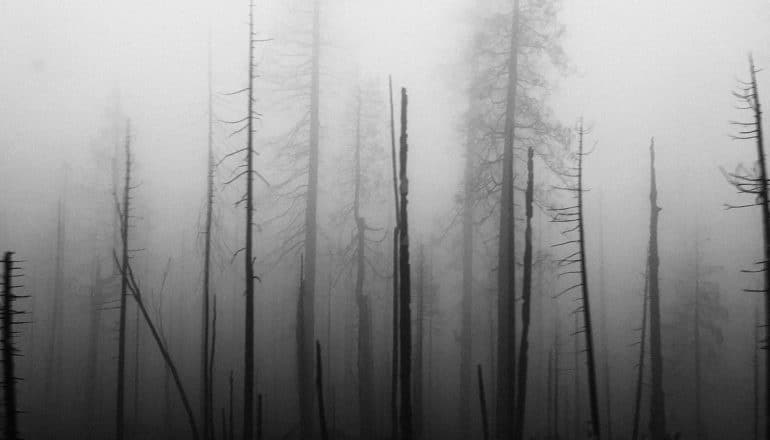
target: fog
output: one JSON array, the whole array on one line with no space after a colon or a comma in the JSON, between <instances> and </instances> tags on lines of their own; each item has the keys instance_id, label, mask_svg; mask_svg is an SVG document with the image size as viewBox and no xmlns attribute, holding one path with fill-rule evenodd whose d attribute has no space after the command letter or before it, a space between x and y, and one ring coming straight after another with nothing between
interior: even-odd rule
<instances>
[{"instance_id":1,"label":"fog","mask_svg":"<svg viewBox=\"0 0 770 440\"><path fill-rule=\"evenodd\" d=\"M494 439L691 439L770 438L770 368L766 349L768 281L763 269L768 259L766 180L757 154L764 117L754 114L766 100L770 5L764 1L560 0L254 0L251 51L249 1L39 1L0 3L0 251L20 261L2 302L13 340L4 338L3 376L3 433L6 438L254 439L484 439L484 420ZM651 217L651 141L654 137L658 221ZM248 297L253 296L253 372L247 362ZM124 199L127 144L130 148L129 199ZM477 366L484 380L486 413L481 410ZM394 174L402 169L401 154L408 154L407 183ZM318 384L315 342L321 347L322 383ZM756 68L756 88L751 90L750 55ZM121 230L128 200L127 245ZM251 203L254 217L249 230L245 214ZM253 177L253 195L247 198L247 177ZM534 156L529 188L528 148Z\"/></svg>"}]
</instances>

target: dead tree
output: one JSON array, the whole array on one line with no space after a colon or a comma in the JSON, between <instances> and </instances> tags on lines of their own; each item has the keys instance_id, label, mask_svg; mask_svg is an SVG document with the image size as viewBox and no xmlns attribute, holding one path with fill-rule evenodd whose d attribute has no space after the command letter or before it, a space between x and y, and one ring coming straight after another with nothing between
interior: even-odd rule
<instances>
[{"instance_id":1,"label":"dead tree","mask_svg":"<svg viewBox=\"0 0 770 440\"><path fill-rule=\"evenodd\" d=\"M131 151L130 124L127 124L127 130L124 147L125 161L125 170L122 205L118 206L120 216L121 240L122 249L120 262L121 284L119 315L119 339L117 372L116 440L124 440L124 409L125 367L126 323L126 301L129 285L127 277L129 261L129 232L130 207L131 175Z\"/></svg>"},{"instance_id":2,"label":"dead tree","mask_svg":"<svg viewBox=\"0 0 770 440\"><path fill-rule=\"evenodd\" d=\"M415 439L419 440L423 438L424 428L423 418L424 414L423 380L424 376L423 358L424 346L424 320L426 287L425 282L425 258L423 245L420 243L419 253L418 281L415 294L414 303L416 311L416 318L414 322L413 349L414 376L413 383L413 403L414 431Z\"/></svg>"},{"instance_id":3,"label":"dead tree","mask_svg":"<svg viewBox=\"0 0 770 440\"><path fill-rule=\"evenodd\" d=\"M328 440L329 436L328 432L325 412L323 392L323 383L322 360L320 341L315 341L316 351L316 374L315 372L316 380L316 393L318 401L318 405L320 426L322 440Z\"/></svg>"},{"instance_id":4,"label":"dead tree","mask_svg":"<svg viewBox=\"0 0 770 440\"><path fill-rule=\"evenodd\" d=\"M732 93L741 103L740 109L750 111L752 119L748 122L730 122L738 128L738 133L731 137L736 140L755 140L757 149L756 167L751 171L739 166L734 173L725 173L728 180L740 193L749 194L756 198L754 202L743 205L727 205L727 208L737 208L759 206L761 211L763 238L763 260L758 263L760 269L744 271L763 274L763 289L746 289L750 292L761 293L764 297L765 340L770 342L770 271L768 267L770 263L770 206L767 168L762 131L762 114L757 83L756 74L759 70L755 68L752 56L749 54L749 66L750 82L739 82L739 90ZM770 440L770 350L766 350L765 374L765 438Z\"/></svg>"},{"instance_id":5,"label":"dead tree","mask_svg":"<svg viewBox=\"0 0 770 440\"><path fill-rule=\"evenodd\" d=\"M15 278L23 276L18 272L21 268L13 263L19 263L13 260L14 252L6 252L3 259L2 328L2 351L4 402L4 438L10 440L19 440L18 423L17 416L19 412L17 405L17 395L16 384L20 379L16 374L14 358L20 356L19 351L14 344L14 338L19 332L15 329L17 324L23 324L24 322L16 321L16 317L25 313L14 308L15 300L28 296L14 294L14 289L22 286L12 284Z\"/></svg>"},{"instance_id":6,"label":"dead tree","mask_svg":"<svg viewBox=\"0 0 770 440\"><path fill-rule=\"evenodd\" d=\"M646 268L644 276L643 302L642 309L642 315L639 355L637 367L637 374L635 386L635 393L633 415L632 436L632 440L637 440L639 437L640 415L642 394L643 389L646 347L646 340L647 332L649 288L649 267Z\"/></svg>"},{"instance_id":7,"label":"dead tree","mask_svg":"<svg viewBox=\"0 0 770 440\"><path fill-rule=\"evenodd\" d=\"M200 375L203 428L204 438L208 440L214 437L214 413L213 415L211 364L209 352L210 323L209 310L211 279L211 237L213 214L214 190L214 180L215 166L213 148L213 112L212 89L211 39L209 35L208 60L208 119L206 187L206 201L203 274L203 283L201 309L202 313L201 356L201 371Z\"/></svg>"},{"instance_id":8,"label":"dead tree","mask_svg":"<svg viewBox=\"0 0 770 440\"><path fill-rule=\"evenodd\" d=\"M407 131L407 110L408 100L406 88L401 88L401 127L399 160L400 202L399 206L400 214L398 232L399 230L399 286L400 360L400 428L402 440L413 440L411 364L412 358L411 347L412 343L411 316L410 305L411 301L410 266L408 222L408 195L407 160L408 154Z\"/></svg>"},{"instance_id":9,"label":"dead tree","mask_svg":"<svg viewBox=\"0 0 770 440\"><path fill-rule=\"evenodd\" d=\"M663 389L663 367L661 337L660 301L659 284L658 228L658 217L661 209L657 204L657 191L655 169L654 139L651 139L650 148L650 169L651 177L650 200L650 236L648 262L649 278L650 336L651 374L652 390L651 388L650 428L651 440L663 440L666 433L665 404Z\"/></svg>"},{"instance_id":10,"label":"dead tree","mask_svg":"<svg viewBox=\"0 0 770 440\"><path fill-rule=\"evenodd\" d=\"M398 225L400 221L398 184L397 179L397 163L395 139L393 93L392 88L392 79L389 75L389 95L390 117L391 151L392 177L393 184L395 219L396 225L393 232L392 279L392 318L391 373L390 405L391 417L391 438L396 439L398 435L398 387L399 345L399 265L399 232Z\"/></svg>"},{"instance_id":11,"label":"dead tree","mask_svg":"<svg viewBox=\"0 0 770 440\"><path fill-rule=\"evenodd\" d=\"M502 439L511 438L514 433L514 410L516 391L516 368L515 349L516 339L515 284L515 251L514 186L513 165L514 149L518 62L519 0L514 0L513 6L508 65L508 76L502 162L502 174L500 208L500 222L498 264L498 308L497 369L496 416L497 438Z\"/></svg>"},{"instance_id":12,"label":"dead tree","mask_svg":"<svg viewBox=\"0 0 770 440\"><path fill-rule=\"evenodd\" d=\"M582 312L583 318L583 332L585 339L592 437L597 440L601 438L596 374L595 357L587 268L583 194L586 190L583 183L583 157L589 153L584 152L584 136L586 132L581 121L578 127L578 151L576 155L577 165L563 175L577 180L576 186L556 187L574 193L576 201L576 205L552 209L556 214L552 222L570 225L562 234L577 232L577 238L564 241L553 245L555 247L577 245L577 250L558 261L558 265L562 270L561 275L579 275L579 281L573 285L563 290L555 296L560 296L575 289L580 289L580 306L576 312ZM574 265L579 265L579 269L570 269Z\"/></svg>"},{"instance_id":13,"label":"dead tree","mask_svg":"<svg viewBox=\"0 0 770 440\"><path fill-rule=\"evenodd\" d=\"M527 165L528 175L525 196L526 223L525 232L525 245L523 266L522 305L521 303L522 316L521 341L519 346L517 387L518 393L517 398L515 424L515 438L523 438L524 428L524 419L526 411L527 379L528 370L529 338L531 310L532 276L533 259L532 238L532 224L534 193L534 147L530 146L527 151Z\"/></svg>"},{"instance_id":14,"label":"dead tree","mask_svg":"<svg viewBox=\"0 0 770 440\"><path fill-rule=\"evenodd\" d=\"M478 386L479 392L479 396L482 424L483 440L489 440L489 425L488 421L486 401L484 385L483 379L482 368L480 364L477 367Z\"/></svg>"},{"instance_id":15,"label":"dead tree","mask_svg":"<svg viewBox=\"0 0 770 440\"><path fill-rule=\"evenodd\" d=\"M49 332L48 347L44 385L45 400L48 402L46 414L50 427L56 429L60 421L60 413L57 409L60 402L58 392L61 382L63 339L64 334L63 327L63 298L65 286L64 273L64 266L66 238L66 208L64 201L60 199L58 203L57 214L57 230L53 295Z\"/></svg>"},{"instance_id":16,"label":"dead tree","mask_svg":"<svg viewBox=\"0 0 770 440\"><path fill-rule=\"evenodd\" d=\"M759 393L759 351L761 346L761 342L759 333L760 327L760 322L759 307L755 307L754 320L754 338L752 348L753 383L753 421L752 425L753 431L753 440L759 440L759 402L760 398Z\"/></svg>"}]
</instances>

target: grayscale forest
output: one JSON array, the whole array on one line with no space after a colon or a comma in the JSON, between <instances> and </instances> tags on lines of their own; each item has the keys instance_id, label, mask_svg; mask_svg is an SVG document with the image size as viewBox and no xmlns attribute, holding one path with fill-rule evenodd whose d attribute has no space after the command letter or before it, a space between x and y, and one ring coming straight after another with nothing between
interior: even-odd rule
<instances>
[{"instance_id":1,"label":"grayscale forest","mask_svg":"<svg viewBox=\"0 0 770 440\"><path fill-rule=\"evenodd\" d=\"M0 439L171 440L770 440L770 186L763 107L770 98L770 1L598 0L147 0L0 1Z\"/></svg>"}]
</instances>

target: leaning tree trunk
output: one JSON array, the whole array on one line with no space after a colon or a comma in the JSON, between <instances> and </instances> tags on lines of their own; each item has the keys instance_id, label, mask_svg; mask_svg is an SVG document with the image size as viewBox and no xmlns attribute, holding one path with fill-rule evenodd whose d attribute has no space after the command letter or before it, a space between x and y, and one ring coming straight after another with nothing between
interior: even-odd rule
<instances>
[{"instance_id":1,"label":"leaning tree trunk","mask_svg":"<svg viewBox=\"0 0 770 440\"><path fill-rule=\"evenodd\" d=\"M658 228L658 217L661 209L657 204L657 191L654 158L655 160L654 145L654 140L651 140L650 149L650 167L651 177L650 200L650 236L648 262L649 274L650 336L651 370L652 394L651 400L650 429L651 440L663 440L666 434L665 405L663 390L663 368L661 334L660 302L659 285Z\"/></svg>"},{"instance_id":2,"label":"leaning tree trunk","mask_svg":"<svg viewBox=\"0 0 770 440\"><path fill-rule=\"evenodd\" d=\"M411 296L409 250L408 217L407 201L408 195L407 160L408 154L407 131L407 109L408 101L406 88L401 88L401 127L399 160L400 164L399 176L400 186L399 253L399 286L400 360L400 428L402 440L412 440L413 436L411 377L411 349L412 341L410 300Z\"/></svg>"},{"instance_id":3,"label":"leaning tree trunk","mask_svg":"<svg viewBox=\"0 0 770 440\"><path fill-rule=\"evenodd\" d=\"M514 432L514 409L516 389L516 365L515 354L516 332L515 297L515 261L513 196L514 188L513 165L513 147L514 143L518 60L519 0L514 0L508 66L508 76L502 168L498 265L498 293L497 384L496 415L497 439L510 439Z\"/></svg>"},{"instance_id":4,"label":"leaning tree trunk","mask_svg":"<svg viewBox=\"0 0 770 440\"><path fill-rule=\"evenodd\" d=\"M531 303L533 255L532 242L532 225L534 190L534 148L530 146L528 150L527 161L528 177L525 195L526 215L525 246L523 266L522 305L522 327L521 342L519 348L519 364L517 382L517 388L518 392L516 408L515 427L515 438L523 439L524 427L524 420L526 409L529 339Z\"/></svg>"},{"instance_id":5,"label":"leaning tree trunk","mask_svg":"<svg viewBox=\"0 0 770 440\"><path fill-rule=\"evenodd\" d=\"M591 413L591 425L593 438L597 440L601 438L596 372L594 347L587 268L586 246L584 222L583 183L583 140L584 130L581 122L579 134L578 173L578 225L580 253L582 305L587 362L590 409Z\"/></svg>"},{"instance_id":6,"label":"leaning tree trunk","mask_svg":"<svg viewBox=\"0 0 770 440\"><path fill-rule=\"evenodd\" d=\"M366 223L361 213L362 170L361 163L361 150L362 146L361 135L361 97L359 94L356 127L354 194L353 212L356 224L356 268L355 299L358 315L357 362L358 378L358 395L359 423L360 439L374 438L374 419L375 415L374 398L374 366L372 354L372 348L370 296L364 293L364 287L366 271Z\"/></svg>"}]
</instances>

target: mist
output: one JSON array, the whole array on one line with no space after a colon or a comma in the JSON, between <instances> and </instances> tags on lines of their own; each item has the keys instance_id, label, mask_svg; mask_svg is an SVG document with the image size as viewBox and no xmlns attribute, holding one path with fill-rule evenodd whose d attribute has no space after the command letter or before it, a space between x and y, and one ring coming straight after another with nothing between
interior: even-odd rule
<instances>
[{"instance_id":1,"label":"mist","mask_svg":"<svg viewBox=\"0 0 770 440\"><path fill-rule=\"evenodd\" d=\"M126 1L0 2L0 242L2 285L0 344L3 439L538 439L770 439L770 304L770 210L762 131L770 62L770 3L758 1L514 0L273 0Z\"/></svg>"}]
</instances>

